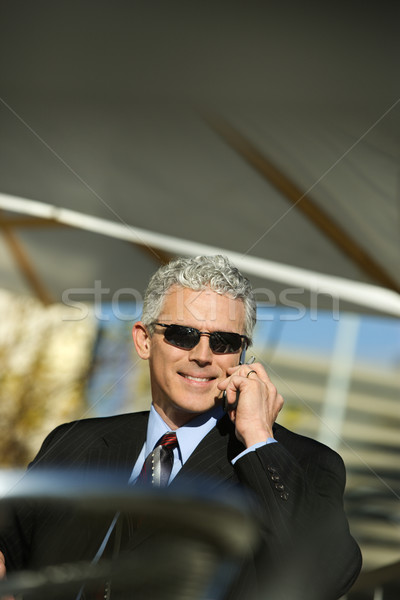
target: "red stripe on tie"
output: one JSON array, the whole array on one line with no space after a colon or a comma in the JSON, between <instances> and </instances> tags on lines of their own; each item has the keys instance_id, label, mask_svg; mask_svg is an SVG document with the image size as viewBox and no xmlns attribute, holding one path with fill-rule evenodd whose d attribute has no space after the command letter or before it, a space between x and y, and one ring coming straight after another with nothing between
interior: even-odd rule
<instances>
[{"instance_id":1,"label":"red stripe on tie","mask_svg":"<svg viewBox=\"0 0 400 600\"><path fill-rule=\"evenodd\" d=\"M176 447L177 447L178 444L175 432L167 432L169 433L163 435L162 437L155 446L156 447L160 445L166 448L172 449Z\"/></svg>"}]
</instances>

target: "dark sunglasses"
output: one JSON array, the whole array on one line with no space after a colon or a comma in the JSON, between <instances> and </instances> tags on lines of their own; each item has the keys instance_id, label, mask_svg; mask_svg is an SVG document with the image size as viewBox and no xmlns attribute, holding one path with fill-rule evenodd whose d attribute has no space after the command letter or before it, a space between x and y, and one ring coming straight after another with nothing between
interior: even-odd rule
<instances>
[{"instance_id":1,"label":"dark sunglasses","mask_svg":"<svg viewBox=\"0 0 400 600\"><path fill-rule=\"evenodd\" d=\"M187 350L192 349L198 344L202 335L208 336L210 348L214 353L223 354L229 354L238 352L241 348L249 346L249 338L234 332L223 332L219 331L211 332L203 332L195 328L191 327L174 324L167 324L154 322L150 325L160 326L165 328L164 335L164 339L170 344L176 347Z\"/></svg>"}]
</instances>

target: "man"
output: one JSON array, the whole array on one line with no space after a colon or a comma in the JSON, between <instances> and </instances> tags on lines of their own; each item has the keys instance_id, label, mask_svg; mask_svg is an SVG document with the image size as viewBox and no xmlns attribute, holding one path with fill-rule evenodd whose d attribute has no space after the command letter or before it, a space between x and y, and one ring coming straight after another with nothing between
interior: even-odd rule
<instances>
[{"instance_id":1,"label":"man","mask_svg":"<svg viewBox=\"0 0 400 600\"><path fill-rule=\"evenodd\" d=\"M263 515L263 561L256 557L243 567L235 598L247 600L257 587L259 580L273 591L273 598L336 600L350 588L360 570L361 556L357 545L350 535L343 509L345 474L343 462L336 453L319 443L291 432L275 423L284 402L261 364L239 364L250 342L256 318L256 306L249 281L222 256L189 259L179 258L158 270L150 281L144 301L142 320L133 325L133 339L139 357L149 362L152 398L151 412L80 421L61 426L48 436L33 464L50 467L91 466L123 469L132 484L142 477L144 463L164 434L175 431L178 444L173 450L173 461L167 483L174 487L185 477L242 488L255 494ZM28 513L16 516L0 542L6 566L11 569L50 563L57 552L52 547L47 556L46 532L57 525L64 528L66 538L73 514L54 524L46 514ZM73 559L67 550L60 541L64 561ZM150 477L158 476L153 469L149 466Z\"/></svg>"}]
</instances>

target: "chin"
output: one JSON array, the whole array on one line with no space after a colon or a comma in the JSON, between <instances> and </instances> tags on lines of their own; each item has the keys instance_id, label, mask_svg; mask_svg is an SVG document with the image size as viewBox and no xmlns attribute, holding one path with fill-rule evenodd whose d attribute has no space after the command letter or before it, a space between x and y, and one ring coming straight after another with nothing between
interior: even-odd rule
<instances>
[{"instance_id":1,"label":"chin","mask_svg":"<svg viewBox=\"0 0 400 600\"><path fill-rule=\"evenodd\" d=\"M180 408L186 412L194 414L200 414L212 409L219 403L217 398L213 398L206 402L206 401L193 400L192 402L186 403L181 405Z\"/></svg>"}]
</instances>

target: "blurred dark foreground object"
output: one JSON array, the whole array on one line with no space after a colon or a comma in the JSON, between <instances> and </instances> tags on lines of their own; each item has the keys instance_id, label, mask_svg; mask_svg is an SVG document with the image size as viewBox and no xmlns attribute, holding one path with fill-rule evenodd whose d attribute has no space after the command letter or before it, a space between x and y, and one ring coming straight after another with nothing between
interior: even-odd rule
<instances>
[{"instance_id":1,"label":"blurred dark foreground object","mask_svg":"<svg viewBox=\"0 0 400 600\"><path fill-rule=\"evenodd\" d=\"M46 600L101 599L109 597L113 600L192 600L224 598L235 585L235 580L242 565L250 555L256 553L260 540L257 514L250 515L239 495L214 493L187 484L171 493L168 488L151 489L121 485L121 478L111 473L93 476L87 473L40 472L0 472L0 529L5 528L15 506L20 511L35 509L45 512L57 526L57 540L44 536L41 552L41 564L36 564L34 555L30 560L29 569L10 573L6 581L0 582L0 598L6 594L23 595L24 600Z\"/></svg>"}]
</instances>

